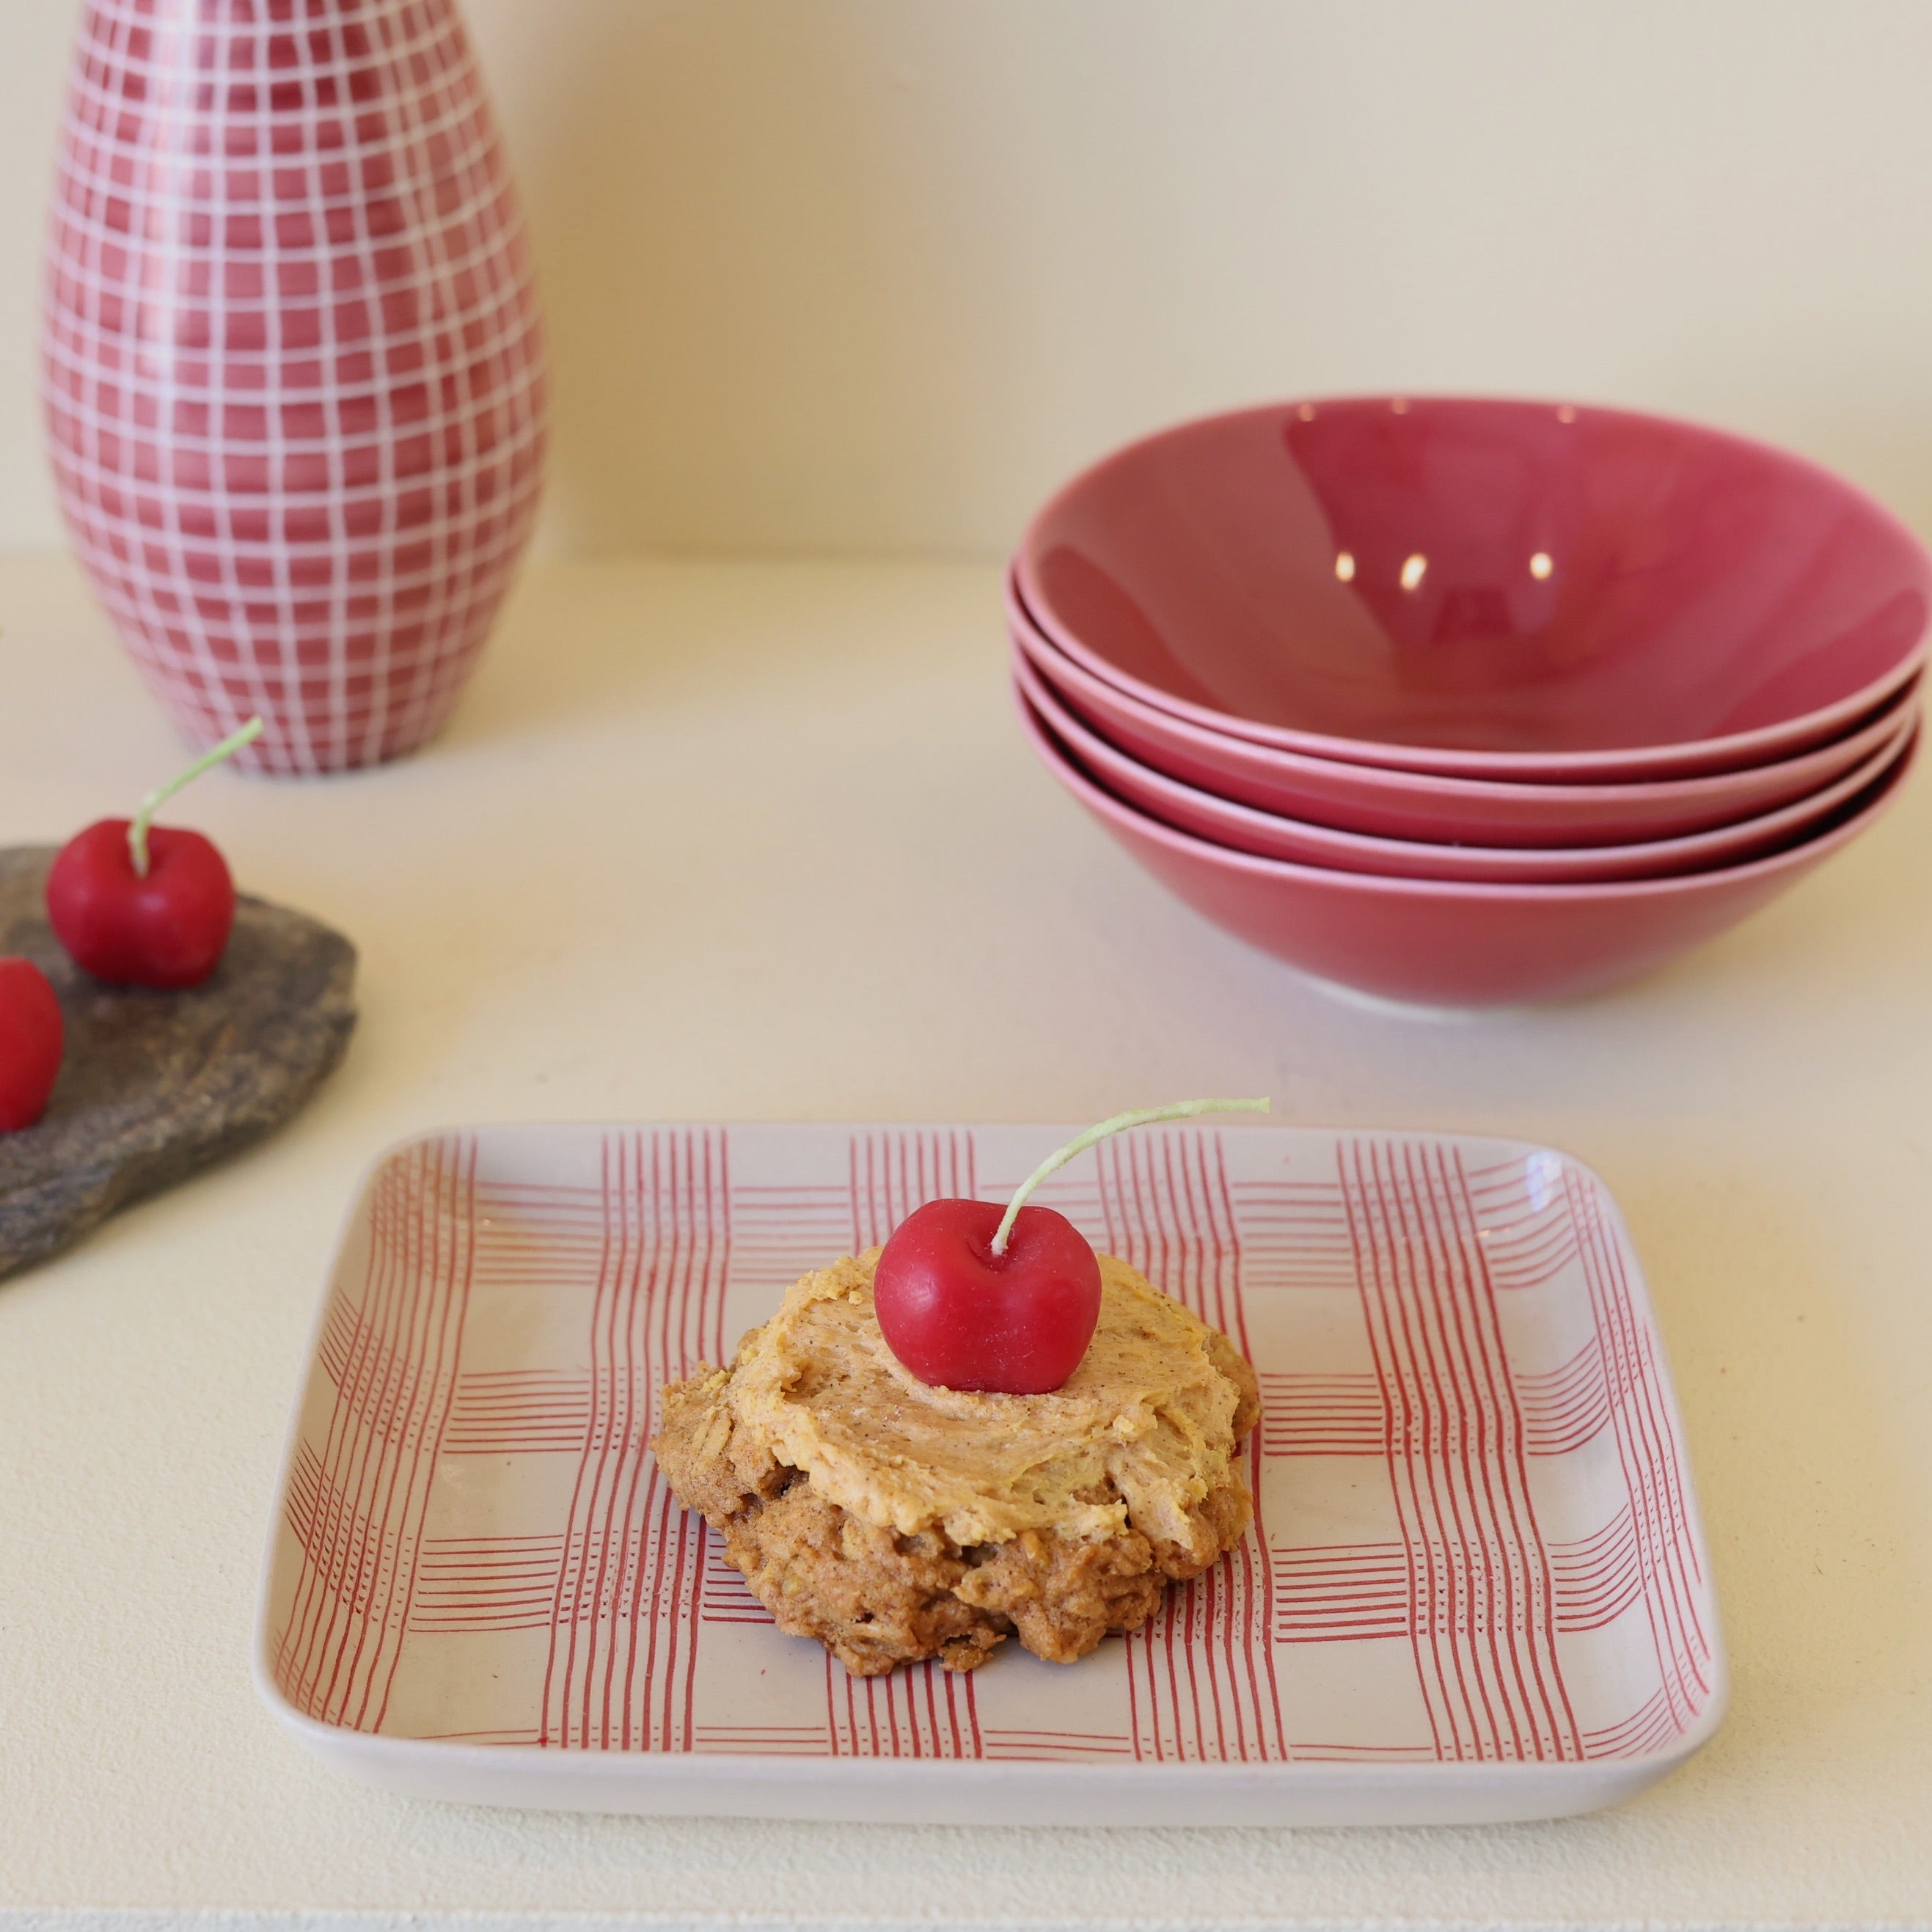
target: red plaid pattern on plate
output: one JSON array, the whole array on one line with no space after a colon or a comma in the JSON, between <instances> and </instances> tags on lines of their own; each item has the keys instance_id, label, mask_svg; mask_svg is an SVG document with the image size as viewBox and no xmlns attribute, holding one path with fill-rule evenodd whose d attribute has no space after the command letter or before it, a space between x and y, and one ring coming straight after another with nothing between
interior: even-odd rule
<instances>
[{"instance_id":1,"label":"red plaid pattern on plate","mask_svg":"<svg viewBox=\"0 0 1932 1932\"><path fill-rule=\"evenodd\" d=\"M503 1760L681 1759L700 1785L715 1760L791 1759L1094 1768L1260 1767L1291 1780L1348 1768L1352 1792L1497 1768L1546 1773L1528 1810L1414 1815L1528 1815L1575 1808L1593 1766L1648 1782L1708 1736L1724 1696L1717 1618L1676 1412L1642 1280L1613 1206L1593 1175L1550 1150L1453 1137L1184 1126L1121 1136L1048 1181L1042 1198L1237 1341L1261 1374L1265 1413L1248 1448L1257 1521L1230 1558L1170 1597L1148 1627L1068 1669L1009 1648L970 1676L927 1665L855 1682L812 1643L784 1636L662 1480L647 1450L662 1384L728 1355L800 1273L879 1241L910 1208L940 1194L1000 1198L1064 1134L1057 1128L666 1126L479 1129L412 1143L381 1162L350 1220L302 1403L263 1602L264 1688L309 1738L488 1748Z\"/></svg>"},{"instance_id":2,"label":"red plaid pattern on plate","mask_svg":"<svg viewBox=\"0 0 1932 1932\"><path fill-rule=\"evenodd\" d=\"M90 0L79 34L53 200L43 323L43 387L56 484L76 552L147 684L190 740L210 743L259 712L268 728L241 760L265 771L314 773L366 764L417 748L445 724L473 665L533 524L541 479L547 402L538 314L521 220L488 101L453 0Z\"/></svg>"}]
</instances>

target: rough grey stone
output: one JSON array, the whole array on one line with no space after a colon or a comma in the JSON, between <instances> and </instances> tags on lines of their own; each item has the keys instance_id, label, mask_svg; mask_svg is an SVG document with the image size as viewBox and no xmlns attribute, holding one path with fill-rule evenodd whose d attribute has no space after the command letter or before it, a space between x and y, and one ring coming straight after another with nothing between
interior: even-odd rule
<instances>
[{"instance_id":1,"label":"rough grey stone","mask_svg":"<svg viewBox=\"0 0 1932 1932\"><path fill-rule=\"evenodd\" d=\"M56 848L0 848L0 955L26 955L46 970L61 1000L66 1027L64 1063L46 1113L36 1126L0 1136L0 1277L57 1251L125 1204L164 1189L263 1136L295 1113L342 1056L354 1024L354 949L342 935L303 915L242 896L224 960L202 986L178 993L106 986L75 967L53 934L44 913L44 884Z\"/></svg>"}]
</instances>

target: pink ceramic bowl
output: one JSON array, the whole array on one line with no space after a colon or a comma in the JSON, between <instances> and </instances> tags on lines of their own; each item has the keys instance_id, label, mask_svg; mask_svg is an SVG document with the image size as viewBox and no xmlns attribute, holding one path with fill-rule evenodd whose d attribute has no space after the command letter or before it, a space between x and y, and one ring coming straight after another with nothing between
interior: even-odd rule
<instances>
[{"instance_id":1,"label":"pink ceramic bowl","mask_svg":"<svg viewBox=\"0 0 1932 1932\"><path fill-rule=\"evenodd\" d=\"M1840 735L1911 679L1923 658L1932 562L1906 528L1859 492L1811 464L1732 435L1628 412L1521 401L1382 398L1280 405L1190 422L1121 449L1073 480L1040 512L1016 557L1024 601L1050 640L1090 674L1169 716L1281 751L1462 777L1598 782L1688 776L1779 760Z\"/></svg>"},{"instance_id":2,"label":"pink ceramic bowl","mask_svg":"<svg viewBox=\"0 0 1932 1932\"><path fill-rule=\"evenodd\" d=\"M1372 837L1332 830L1233 803L1166 777L1121 753L1087 729L1058 700L1023 656L1016 653L1013 674L1021 695L1065 756L1119 800L1164 824L1234 850L1333 869L1393 877L1522 884L1566 883L1661 878L1736 865L1793 843L1873 784L1905 752L1919 718L1916 700L1900 712L1885 742L1848 774L1792 806L1710 832L1630 845L1558 849L1442 845Z\"/></svg>"},{"instance_id":3,"label":"pink ceramic bowl","mask_svg":"<svg viewBox=\"0 0 1932 1932\"><path fill-rule=\"evenodd\" d=\"M1075 768L1022 705L1024 725L1048 770L1133 856L1184 901L1232 933L1310 974L1386 998L1438 1006L1507 1005L1589 994L1637 976L1735 924L1783 891L1872 824L1895 796L1917 747L1810 838L1744 864L1665 880L1583 884L1510 885L1394 878L1322 869L1229 851L1167 826L1127 806Z\"/></svg>"},{"instance_id":4,"label":"pink ceramic bowl","mask_svg":"<svg viewBox=\"0 0 1932 1932\"><path fill-rule=\"evenodd\" d=\"M1914 701L1910 692L1895 696L1887 710L1847 736L1800 755L1742 770L1690 778L1590 784L1501 782L1404 772L1292 752L1214 733L1135 699L1064 655L1028 622L1008 578L1009 626L1012 639L1060 700L1101 736L1156 771L1233 801L1334 829L1424 842L1545 848L1621 844L1690 835L1778 809L1833 782L1876 751L1896 723L1895 711Z\"/></svg>"}]
</instances>

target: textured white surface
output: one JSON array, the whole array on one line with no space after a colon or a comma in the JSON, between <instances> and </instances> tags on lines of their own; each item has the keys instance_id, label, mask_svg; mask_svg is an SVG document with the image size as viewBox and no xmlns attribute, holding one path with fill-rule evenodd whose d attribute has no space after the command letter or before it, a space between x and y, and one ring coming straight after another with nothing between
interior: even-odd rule
<instances>
[{"instance_id":1,"label":"textured white surface","mask_svg":"<svg viewBox=\"0 0 1932 1932\"><path fill-rule=\"evenodd\" d=\"M1700 415L1816 454L1923 519L1932 512L1932 250L1923 244L1932 176L1932 9L1907 0L464 0L531 220L554 356L552 533L566 546L995 550L1063 473L1137 430L1196 410L1292 394L1442 387L1568 394ZM38 448L31 346L53 131L76 0L1 0L0 543L58 541Z\"/></svg>"},{"instance_id":2,"label":"textured white surface","mask_svg":"<svg viewBox=\"0 0 1932 1932\"><path fill-rule=\"evenodd\" d=\"M1628 993L1567 1010L1450 1022L1339 1000L1224 939L1160 894L1034 770L1006 711L994 574L979 568L635 565L544 566L524 584L449 738L413 764L299 786L212 775L180 812L222 841L245 885L337 922L362 945L364 1022L347 1064L302 1119L233 1165L122 1217L74 1254L0 1288L0 1926L176 1926L301 1910L314 1926L461 1912L477 1927L574 1924L1901 1924L1932 1918L1932 1309L1924 1258L1932 1249L1932 792L1921 784L1869 838L1748 927ZM387 1141L440 1121L524 1118L1090 1118L1150 1096L1270 1090L1285 1120L1471 1129L1552 1142L1598 1167L1623 1204L1652 1285L1683 1403L1736 1679L1726 1726L1688 1770L1622 1810L1552 1826L1403 1832L1038 1832L668 1822L496 1813L383 1798L309 1762L255 1703L246 1672L254 1589L277 1456L326 1250L362 1165ZM0 837L57 838L136 797L178 754L64 562L0 564Z\"/></svg>"}]
</instances>

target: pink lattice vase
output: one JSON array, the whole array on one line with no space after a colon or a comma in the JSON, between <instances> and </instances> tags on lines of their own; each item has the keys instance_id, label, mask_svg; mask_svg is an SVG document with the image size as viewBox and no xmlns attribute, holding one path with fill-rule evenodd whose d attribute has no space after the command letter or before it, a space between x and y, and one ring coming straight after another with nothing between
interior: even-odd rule
<instances>
[{"instance_id":1,"label":"pink lattice vase","mask_svg":"<svg viewBox=\"0 0 1932 1932\"><path fill-rule=\"evenodd\" d=\"M44 328L44 396L58 489L77 554L146 682L190 739L210 742L259 712L268 727L243 760L277 773L338 771L410 752L436 736L457 704L531 530L540 486L547 404L539 322L521 222L495 122L454 0L91 0L80 28L54 199Z\"/></svg>"}]
</instances>

